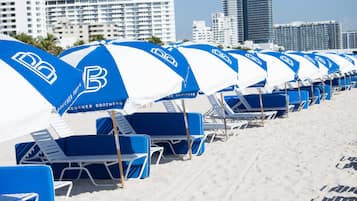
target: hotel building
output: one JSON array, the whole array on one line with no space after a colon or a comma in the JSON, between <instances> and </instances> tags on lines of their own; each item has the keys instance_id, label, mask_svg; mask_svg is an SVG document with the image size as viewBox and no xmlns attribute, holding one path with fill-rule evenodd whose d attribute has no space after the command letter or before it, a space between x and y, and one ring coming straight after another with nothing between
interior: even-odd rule
<instances>
[{"instance_id":1,"label":"hotel building","mask_svg":"<svg viewBox=\"0 0 357 201\"><path fill-rule=\"evenodd\" d=\"M232 22L236 30L238 42L242 43L243 42L249 40L255 43L269 43L273 41L273 36L272 9L272 0L222 0L223 6L224 15L234 18Z\"/></svg>"},{"instance_id":2,"label":"hotel building","mask_svg":"<svg viewBox=\"0 0 357 201\"><path fill-rule=\"evenodd\" d=\"M281 46L285 47L285 50L292 50L303 51L314 50L337 49L342 49L341 30L341 26L338 22L334 21L320 21L318 22L294 22L289 24L275 25L274 24L275 43Z\"/></svg>"},{"instance_id":3,"label":"hotel building","mask_svg":"<svg viewBox=\"0 0 357 201\"><path fill-rule=\"evenodd\" d=\"M118 25L118 38L133 39L146 39L154 36L160 38L164 43L176 41L175 21L174 4L174 0L46 0L46 18L48 26L54 26L64 20L69 20L73 24L83 25L92 24L110 24L114 23Z\"/></svg>"},{"instance_id":4,"label":"hotel building","mask_svg":"<svg viewBox=\"0 0 357 201\"><path fill-rule=\"evenodd\" d=\"M46 23L45 18L45 0L0 0L0 33L8 35L13 34L18 34L23 33L36 37L40 36L45 37L47 33Z\"/></svg>"}]
</instances>

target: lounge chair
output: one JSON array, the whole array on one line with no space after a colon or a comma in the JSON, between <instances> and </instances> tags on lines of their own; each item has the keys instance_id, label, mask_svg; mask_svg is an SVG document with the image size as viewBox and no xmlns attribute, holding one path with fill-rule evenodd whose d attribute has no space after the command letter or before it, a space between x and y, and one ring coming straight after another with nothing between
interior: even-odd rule
<instances>
[{"instance_id":1,"label":"lounge chair","mask_svg":"<svg viewBox=\"0 0 357 201\"><path fill-rule=\"evenodd\" d=\"M120 113L116 113L117 124L120 132L125 133L144 133L150 136L150 139L153 145L164 146L164 153L170 153L174 155L188 154L187 139L183 115L180 113L174 113L158 112L154 113L146 112L144 113L136 113L129 115L124 115ZM199 113L192 113L187 113L187 117L190 135L189 135L192 148L192 153L196 155L201 155L204 151L204 141L205 139L202 122L202 115ZM110 117L105 117L97 119L97 135L106 135L112 133L113 125Z\"/></svg>"},{"instance_id":2,"label":"lounge chair","mask_svg":"<svg viewBox=\"0 0 357 201\"><path fill-rule=\"evenodd\" d=\"M3 201L37 201L39 200L38 195L37 193L18 193L14 194L0 194L0 200Z\"/></svg>"},{"instance_id":3,"label":"lounge chair","mask_svg":"<svg viewBox=\"0 0 357 201\"><path fill-rule=\"evenodd\" d=\"M150 135L150 136L152 143L152 147L150 148L156 149L162 147L160 146L156 145L160 143L164 143L168 144L171 150L174 155L177 155L173 146L172 147L172 143L176 143L178 141L187 140L186 136L184 135L156 135L154 136ZM136 134L135 130L127 120L123 114L119 112L116 112L115 116L116 118L118 127L120 132L124 134ZM163 149L162 149L158 158L157 163L158 163L163 153ZM191 141L191 147L194 140L194 135Z\"/></svg>"},{"instance_id":4,"label":"lounge chair","mask_svg":"<svg viewBox=\"0 0 357 201\"><path fill-rule=\"evenodd\" d=\"M224 135L225 133L223 132L224 133L220 132L225 130L223 129L227 129L230 132L226 134L230 135L234 134L233 130L245 128L248 126L248 121L243 120L231 122L226 122L225 126L224 123L222 119L207 119L205 118L203 123L203 127L205 131L206 138L210 137L210 139L209 143L212 143L216 137L220 134ZM177 112L181 113L182 112L181 107L180 107L171 101L169 100L162 101L162 102L168 113L169 112Z\"/></svg>"},{"instance_id":5,"label":"lounge chair","mask_svg":"<svg viewBox=\"0 0 357 201\"><path fill-rule=\"evenodd\" d=\"M303 109L308 109L309 104L309 95L308 91L304 90L300 90L300 94L298 89L289 89L287 91L289 99L289 104L292 105L293 105L293 111L300 111ZM274 94L285 94L286 92L281 90L279 91L273 91Z\"/></svg>"},{"instance_id":6,"label":"lounge chair","mask_svg":"<svg viewBox=\"0 0 357 201\"><path fill-rule=\"evenodd\" d=\"M65 121L57 115L54 115L51 119L50 124L51 128L61 137L65 137L75 135L75 134L69 127ZM156 162L156 166L158 164L161 158L163 151L163 147L156 146L152 146L150 149L150 155L152 158L153 153L158 152L158 157ZM129 132L125 134L134 134Z\"/></svg>"},{"instance_id":7,"label":"lounge chair","mask_svg":"<svg viewBox=\"0 0 357 201\"><path fill-rule=\"evenodd\" d=\"M50 167L45 165L23 165L19 166L4 166L0 167L0 201L8 201L23 200L53 201L55 200L53 178L52 171Z\"/></svg>"},{"instance_id":8,"label":"lounge chair","mask_svg":"<svg viewBox=\"0 0 357 201\"><path fill-rule=\"evenodd\" d=\"M125 118L122 113L118 112L115 112L115 116L117 123L118 128L121 134L137 134L130 124ZM162 146L154 145L156 144L151 144L150 149L150 156L152 159L153 154L157 152L158 154L158 156L155 164L158 165L163 155L164 149ZM111 115L111 112L109 112L109 115Z\"/></svg>"},{"instance_id":9,"label":"lounge chair","mask_svg":"<svg viewBox=\"0 0 357 201\"><path fill-rule=\"evenodd\" d=\"M239 92L240 91L236 91L236 95L234 96L225 96L224 98L226 102L232 109L235 113L240 112L259 112L261 111L260 104L260 99L258 94L254 94L244 95ZM277 116L282 116L288 112L294 111L293 110L294 106L293 105L289 105L289 99L288 95L284 94L278 94L269 93L265 94L262 94L263 108L264 112L267 111L278 111Z\"/></svg>"},{"instance_id":10,"label":"lounge chair","mask_svg":"<svg viewBox=\"0 0 357 201\"><path fill-rule=\"evenodd\" d=\"M223 108L222 109L221 101L213 94L214 95L207 96L210 103L211 105L211 109L205 114L211 118L224 119L224 118L232 120L248 120L249 122L253 122L261 120L262 116L263 115L264 115L264 119L269 120L274 119L277 113L277 111L269 111L263 112L263 114L260 112L239 112L237 113L232 110L224 100L223 104Z\"/></svg>"},{"instance_id":11,"label":"lounge chair","mask_svg":"<svg viewBox=\"0 0 357 201\"><path fill-rule=\"evenodd\" d=\"M66 171L79 170L77 178L81 178L80 177L83 171L86 172L89 178L94 185L98 185L93 178L90 172L87 168L88 165L96 164L100 164L104 165L107 172L111 179L115 179L110 171L109 167L118 163L117 156L116 154L87 155L67 156L62 150L57 143L53 138L48 130L46 129L31 133L31 135L35 141L35 145L30 149L28 151L21 160L20 163L24 164L28 163L33 164L33 163L44 164L54 164L65 163L69 164L68 167L63 168L60 175L59 180L62 180L64 175ZM124 178L127 179L132 164L135 160L144 158L146 160L142 166L139 177L140 177L143 172L147 159L147 153L136 153L134 154L122 154L122 161L128 161L129 163L126 173ZM42 161L34 161L32 157L30 157L37 145L40 150L35 158L40 158Z\"/></svg>"}]
</instances>

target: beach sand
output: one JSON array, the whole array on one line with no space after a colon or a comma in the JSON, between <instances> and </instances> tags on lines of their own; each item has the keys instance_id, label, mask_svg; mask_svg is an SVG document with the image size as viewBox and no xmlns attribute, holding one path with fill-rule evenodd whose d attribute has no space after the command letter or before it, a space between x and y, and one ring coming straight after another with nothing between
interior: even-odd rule
<instances>
[{"instance_id":1,"label":"beach sand","mask_svg":"<svg viewBox=\"0 0 357 201\"><path fill-rule=\"evenodd\" d=\"M128 180L124 189L113 187L95 187L86 179L75 182L70 201L103 201L116 200L139 201L163 200L168 201L249 201L297 201L322 200L322 196L331 197L338 195L357 197L357 194L345 192L344 193L328 192L331 187L342 185L357 187L357 170L352 168L340 169L336 167L342 156L352 156L357 157L357 88L350 91L344 91L333 97L332 101L325 101L300 112L289 113L289 117L265 122L265 126L244 129L235 131L237 136L230 137L227 142L219 140L207 145L205 153L201 156L195 157L191 161L178 159L166 158L157 166L152 165L150 177L142 180ZM95 128L94 121L97 116L106 114L100 113L69 115L64 117L76 133L84 133L93 132ZM0 165L8 165L15 164L14 143L30 140L30 136L25 136L19 139L0 144ZM188 110L203 112L208 108L205 97L187 101ZM153 104L141 109L153 111L163 110L162 106ZM62 190L56 200L64 200Z\"/></svg>"}]
</instances>

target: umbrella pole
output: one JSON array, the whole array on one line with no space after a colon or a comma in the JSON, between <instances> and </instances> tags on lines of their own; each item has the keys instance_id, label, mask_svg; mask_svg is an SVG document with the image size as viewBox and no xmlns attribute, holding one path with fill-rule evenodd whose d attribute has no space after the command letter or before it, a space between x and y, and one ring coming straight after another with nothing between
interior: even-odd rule
<instances>
[{"instance_id":1,"label":"umbrella pole","mask_svg":"<svg viewBox=\"0 0 357 201\"><path fill-rule=\"evenodd\" d=\"M311 81L311 85L310 89L311 87L312 100L311 99L313 105L315 101L314 95L314 91L313 84Z\"/></svg>"},{"instance_id":2,"label":"umbrella pole","mask_svg":"<svg viewBox=\"0 0 357 201\"><path fill-rule=\"evenodd\" d=\"M260 104L261 116L261 123L264 128L264 118L265 118L263 106L262 93L261 89L260 88L258 89L259 93L259 100Z\"/></svg>"},{"instance_id":3,"label":"umbrella pole","mask_svg":"<svg viewBox=\"0 0 357 201\"><path fill-rule=\"evenodd\" d=\"M299 102L300 106L302 104L302 100L300 86L300 81L298 81L298 90ZM300 110L302 109L301 107ZM307 102L306 104L308 104Z\"/></svg>"},{"instance_id":4,"label":"umbrella pole","mask_svg":"<svg viewBox=\"0 0 357 201\"><path fill-rule=\"evenodd\" d=\"M124 188L124 178L123 167L122 163L120 147L119 140L119 135L117 126L117 122L115 117L115 113L113 109L111 112L111 116L113 124L114 134L116 148L117 154L118 163L120 176L121 188Z\"/></svg>"},{"instance_id":5,"label":"umbrella pole","mask_svg":"<svg viewBox=\"0 0 357 201\"><path fill-rule=\"evenodd\" d=\"M188 147L189 159L192 160L192 151L191 140L189 131L188 122L187 114L185 104L185 102L182 98L181 102L183 110L184 117L185 129L186 134L187 142Z\"/></svg>"},{"instance_id":6,"label":"umbrella pole","mask_svg":"<svg viewBox=\"0 0 357 201\"><path fill-rule=\"evenodd\" d=\"M286 104L286 117L288 117L289 109L289 100L287 88L287 82L284 83L285 88L285 92Z\"/></svg>"},{"instance_id":7,"label":"umbrella pole","mask_svg":"<svg viewBox=\"0 0 357 201\"><path fill-rule=\"evenodd\" d=\"M322 90L323 95L322 98L324 102L326 99L325 94L326 96L325 91L325 84L323 79L321 80Z\"/></svg>"},{"instance_id":8,"label":"umbrella pole","mask_svg":"<svg viewBox=\"0 0 357 201\"><path fill-rule=\"evenodd\" d=\"M226 139L224 140L228 141L228 137L227 126L227 122L225 114L225 111L224 106L225 108L224 102L224 98L223 93L220 93L221 99L221 105L224 116L223 120L224 122L224 128Z\"/></svg>"},{"instance_id":9,"label":"umbrella pole","mask_svg":"<svg viewBox=\"0 0 357 201\"><path fill-rule=\"evenodd\" d=\"M332 79L334 78L330 77L330 99L332 99L333 91L333 89L332 86L333 88L332 83Z\"/></svg>"}]
</instances>

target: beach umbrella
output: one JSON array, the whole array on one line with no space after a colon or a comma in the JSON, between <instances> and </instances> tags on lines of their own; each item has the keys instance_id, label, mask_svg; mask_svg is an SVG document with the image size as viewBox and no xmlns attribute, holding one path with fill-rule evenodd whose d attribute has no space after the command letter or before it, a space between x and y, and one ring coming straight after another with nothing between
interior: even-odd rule
<instances>
[{"instance_id":1,"label":"beach umbrella","mask_svg":"<svg viewBox=\"0 0 357 201\"><path fill-rule=\"evenodd\" d=\"M177 43L175 44L171 44L166 48L177 58L181 58L182 60L186 60L192 71L199 88L200 92L206 95L210 95L219 91L229 88L233 89L233 87L237 85L238 81L238 64L237 59L232 56L223 50L215 46L210 44L194 43ZM228 140L228 136L226 124L226 120L224 117L224 124L226 136ZM185 107L184 100L182 100L182 105L185 115ZM222 104L222 108L224 107L223 94L221 93ZM186 127L188 126L186 123Z\"/></svg>"},{"instance_id":2,"label":"beach umbrella","mask_svg":"<svg viewBox=\"0 0 357 201\"><path fill-rule=\"evenodd\" d=\"M209 95L221 90L232 86L236 86L238 82L238 64L237 59L232 56L223 50L215 46L209 44L191 43L184 43L180 44L172 44L166 48L177 58L184 58L187 62L190 67L197 82L200 92Z\"/></svg>"},{"instance_id":3,"label":"beach umbrella","mask_svg":"<svg viewBox=\"0 0 357 201\"><path fill-rule=\"evenodd\" d=\"M342 74L341 76L346 77L346 75L354 70L354 63L351 59L335 53L314 53L317 55L326 57L331 60L338 65L339 72L338 70L338 72ZM330 80L330 84L332 88L332 80ZM346 79L344 79L345 81L346 83Z\"/></svg>"},{"instance_id":4,"label":"beach umbrella","mask_svg":"<svg viewBox=\"0 0 357 201\"><path fill-rule=\"evenodd\" d=\"M282 72L286 72L281 74L287 74L285 75L278 75L280 70L274 71L276 72L271 75L276 76L282 76L282 78L277 78L278 82L276 83L278 83L285 79L286 82L284 84L285 92L287 95L287 82L291 83L292 82L297 81L297 86L299 97L299 101L301 105L302 100L301 97L300 84L301 78L299 75L301 64L296 60L289 55L281 52L264 51L259 54L262 58L263 58L267 60L269 64L270 64L274 67L272 68L277 68L279 65ZM271 57L267 57L263 55L267 55ZM272 57L276 58L275 59L271 58ZM289 79L293 79L291 80L289 82ZM288 105L287 107L287 112L288 110Z\"/></svg>"},{"instance_id":5,"label":"beach umbrella","mask_svg":"<svg viewBox=\"0 0 357 201\"><path fill-rule=\"evenodd\" d=\"M289 56L279 52L268 51L264 51L260 52L257 52L256 55L267 62L267 79L266 88L271 90L275 88L279 88L289 82L298 80L298 73L300 66L300 64L295 60Z\"/></svg>"},{"instance_id":6,"label":"beach umbrella","mask_svg":"<svg viewBox=\"0 0 357 201\"><path fill-rule=\"evenodd\" d=\"M1 93L0 118L0 142L14 138L47 127L52 112L55 111L60 115L64 113L82 91L83 87L81 80L81 72L73 68L69 65L56 57L42 50L4 35L0 35L0 89Z\"/></svg>"},{"instance_id":7,"label":"beach umbrella","mask_svg":"<svg viewBox=\"0 0 357 201\"><path fill-rule=\"evenodd\" d=\"M260 85L265 83L266 82L267 74L267 62L264 60L258 57L252 53L242 50L226 50L228 53L237 59L238 63L239 70L238 71L238 85L240 89L243 89L248 87Z\"/></svg>"},{"instance_id":8,"label":"beach umbrella","mask_svg":"<svg viewBox=\"0 0 357 201\"><path fill-rule=\"evenodd\" d=\"M246 88L250 87L254 87L254 88L258 87L259 95L259 99L261 114L261 122L264 127L264 112L262 96L262 92L260 87L264 87L266 85L267 75L267 63L263 60L254 54L243 50L228 50L227 52L237 59L239 68L238 75L238 85L241 92ZM238 93L242 93L237 91L236 91Z\"/></svg>"},{"instance_id":9,"label":"beach umbrella","mask_svg":"<svg viewBox=\"0 0 357 201\"><path fill-rule=\"evenodd\" d=\"M323 92L324 95L325 93L325 89L324 85L325 85L324 79L329 79L330 83L330 87L332 90L332 81L335 74L338 73L339 69L339 67L334 61L327 57L322 55L318 55L314 53L309 53L312 58L313 56L314 60L318 61L321 71L323 68L324 73L324 77L321 80ZM325 99L325 96L323 96L323 99ZM332 96L332 92L331 95L329 96Z\"/></svg>"},{"instance_id":10,"label":"beach umbrella","mask_svg":"<svg viewBox=\"0 0 357 201\"><path fill-rule=\"evenodd\" d=\"M310 56L302 52L287 52L285 53L300 63L298 74L299 79L303 84L307 82L309 83L307 84L311 86L311 91L313 94L313 81L320 80L322 80L323 75L322 75L320 70L319 69L318 61L315 60ZM314 102L314 97L312 94L312 102ZM298 87L300 90L300 82L298 82L299 86Z\"/></svg>"},{"instance_id":11,"label":"beach umbrella","mask_svg":"<svg viewBox=\"0 0 357 201\"><path fill-rule=\"evenodd\" d=\"M267 51L255 52L258 57L266 61L267 65L267 75L265 87L266 90L271 91L277 88L282 88L284 85L287 102L286 100L286 113L288 114L289 110L287 88L287 83L289 82L298 80L297 73L299 69L299 63L290 57L284 54L279 52Z\"/></svg>"},{"instance_id":12,"label":"beach umbrella","mask_svg":"<svg viewBox=\"0 0 357 201\"><path fill-rule=\"evenodd\" d=\"M339 66L339 72L343 74L353 71L354 67L354 65L351 61L340 55L335 53L314 53L317 55L324 56L328 58L334 62Z\"/></svg>"},{"instance_id":13,"label":"beach umbrella","mask_svg":"<svg viewBox=\"0 0 357 201\"><path fill-rule=\"evenodd\" d=\"M176 94L181 92L184 81L187 74L187 67L184 69L179 68L177 60L173 57L164 49L157 45L142 41L116 41L99 41L84 45L72 48L63 52L60 56L61 59L67 62L76 68L83 71L83 81L86 88L84 93L74 104L69 110L69 112L80 112L115 109L123 109L126 104L144 104L161 99L171 94ZM119 167L122 187L124 187L124 182L118 134L114 112L112 110L112 116Z\"/></svg>"},{"instance_id":14,"label":"beach umbrella","mask_svg":"<svg viewBox=\"0 0 357 201\"><path fill-rule=\"evenodd\" d=\"M351 55L347 54L339 54L340 56L344 58L348 61L354 66L352 68L351 66L351 71L356 71L357 69L357 58Z\"/></svg>"},{"instance_id":15,"label":"beach umbrella","mask_svg":"<svg viewBox=\"0 0 357 201\"><path fill-rule=\"evenodd\" d=\"M325 56L314 53L311 53L311 54L314 58L316 60L321 64L322 64L323 67L327 69L327 77L329 77L333 76L333 74L338 72L339 70L339 65L329 58Z\"/></svg>"},{"instance_id":16,"label":"beach umbrella","mask_svg":"<svg viewBox=\"0 0 357 201\"><path fill-rule=\"evenodd\" d=\"M320 79L324 76L321 73L320 69L319 71L319 66L316 60L315 60L308 55L304 53L300 52L286 52L287 56L288 55L300 63L299 69L298 72L298 76L301 81L310 81L312 82L314 80Z\"/></svg>"}]
</instances>

